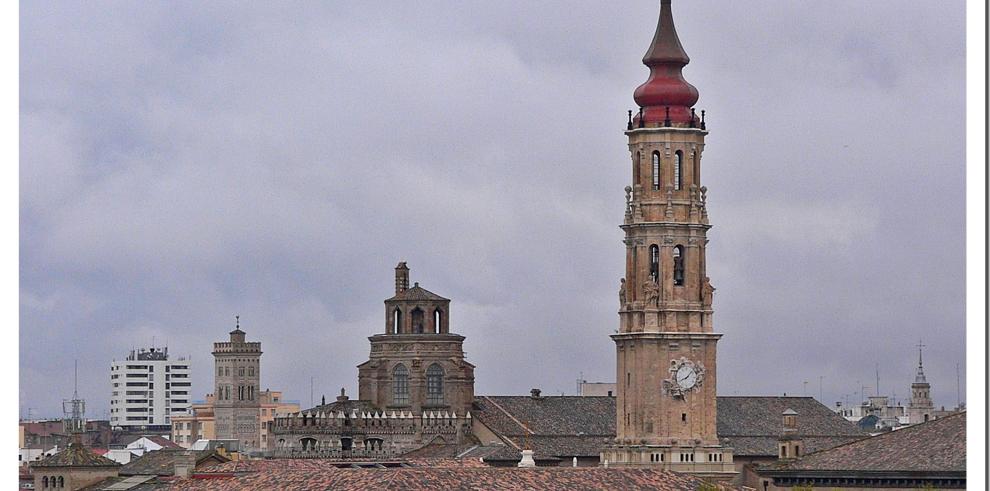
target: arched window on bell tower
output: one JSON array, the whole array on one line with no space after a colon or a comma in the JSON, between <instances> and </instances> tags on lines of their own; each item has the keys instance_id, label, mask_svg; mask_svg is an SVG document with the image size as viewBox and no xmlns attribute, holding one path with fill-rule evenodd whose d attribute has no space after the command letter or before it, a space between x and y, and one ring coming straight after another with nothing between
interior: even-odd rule
<instances>
[{"instance_id":1,"label":"arched window on bell tower","mask_svg":"<svg viewBox=\"0 0 990 491\"><path fill-rule=\"evenodd\" d=\"M434 334L438 334L442 332L442 328L443 312L438 308L434 310Z\"/></svg>"},{"instance_id":2,"label":"arched window on bell tower","mask_svg":"<svg viewBox=\"0 0 990 491\"><path fill-rule=\"evenodd\" d=\"M397 334L401 333L402 327L402 312L400 308L396 308L394 312L393 319L393 333Z\"/></svg>"},{"instance_id":3,"label":"arched window on bell tower","mask_svg":"<svg viewBox=\"0 0 990 491\"><path fill-rule=\"evenodd\" d=\"M420 334L424 332L424 314L423 310L417 307L411 312L412 318L412 332L416 334Z\"/></svg>"},{"instance_id":4,"label":"arched window on bell tower","mask_svg":"<svg viewBox=\"0 0 990 491\"><path fill-rule=\"evenodd\" d=\"M660 157L659 152L653 152L652 157L652 190L660 190Z\"/></svg>"},{"instance_id":5,"label":"arched window on bell tower","mask_svg":"<svg viewBox=\"0 0 990 491\"><path fill-rule=\"evenodd\" d=\"M633 163L633 185L641 184L640 180L641 170L640 172L641 162L641 152L637 151L636 154L635 159Z\"/></svg>"},{"instance_id":6,"label":"arched window on bell tower","mask_svg":"<svg viewBox=\"0 0 990 491\"><path fill-rule=\"evenodd\" d=\"M682 152L679 150L675 152L675 159L673 171L674 171L674 190L681 190L683 186L682 178L683 178L682 166L683 156Z\"/></svg>"},{"instance_id":7,"label":"arched window on bell tower","mask_svg":"<svg viewBox=\"0 0 990 491\"><path fill-rule=\"evenodd\" d=\"M650 276L652 281L657 282L659 275L659 271L660 255L659 248L656 244L650 246Z\"/></svg>"},{"instance_id":8,"label":"arched window on bell tower","mask_svg":"<svg viewBox=\"0 0 990 491\"><path fill-rule=\"evenodd\" d=\"M675 286L682 286L684 283L684 250L683 246L679 245L673 248L673 278Z\"/></svg>"}]
</instances>

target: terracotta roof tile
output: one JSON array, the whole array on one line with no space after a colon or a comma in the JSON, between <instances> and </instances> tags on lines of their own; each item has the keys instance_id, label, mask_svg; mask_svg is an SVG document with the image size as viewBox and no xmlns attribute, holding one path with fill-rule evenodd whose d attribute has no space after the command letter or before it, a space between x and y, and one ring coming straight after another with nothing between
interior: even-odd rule
<instances>
[{"instance_id":1,"label":"terracotta roof tile","mask_svg":"<svg viewBox=\"0 0 990 491\"><path fill-rule=\"evenodd\" d=\"M528 439L535 452L534 458L551 457L593 456L615 436L615 398L607 396L578 397L574 396L480 396L475 399L473 415L496 433L508 439L507 444L521 448ZM717 432L724 444L733 448L736 456L776 456L778 439L781 429L783 411L790 408L798 412L798 434L805 438L808 451L820 450L864 438L866 433L811 397L737 396L719 396L717 400Z\"/></svg>"},{"instance_id":2,"label":"terracotta roof tile","mask_svg":"<svg viewBox=\"0 0 990 491\"><path fill-rule=\"evenodd\" d=\"M705 483L699 478L656 469L643 469L588 467L584 468L548 467L525 469L513 468L467 467L396 468L382 469L340 469L335 467L305 470L282 467L274 467L263 471L206 478L202 475L175 481L170 489L198 491L203 490L272 490L382 489L425 490L429 489L462 490L593 490L608 489L641 490L696 490Z\"/></svg>"},{"instance_id":3,"label":"terracotta roof tile","mask_svg":"<svg viewBox=\"0 0 990 491\"><path fill-rule=\"evenodd\" d=\"M116 467L121 465L114 461L93 452L79 444L73 443L66 448L53 455L48 456L41 460L31 463L31 468L40 467Z\"/></svg>"}]
</instances>

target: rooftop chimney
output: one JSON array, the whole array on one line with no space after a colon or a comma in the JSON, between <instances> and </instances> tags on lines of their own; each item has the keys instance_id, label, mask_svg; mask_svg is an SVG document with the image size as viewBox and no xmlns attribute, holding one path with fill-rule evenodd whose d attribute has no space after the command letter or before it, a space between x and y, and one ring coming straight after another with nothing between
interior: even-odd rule
<instances>
[{"instance_id":1,"label":"rooftop chimney","mask_svg":"<svg viewBox=\"0 0 990 491\"><path fill-rule=\"evenodd\" d=\"M801 449L802 443L800 438L797 434L797 419L798 413L792 409L788 408L782 414L782 432L778 442L779 452L778 459L785 460L791 460L801 457Z\"/></svg>"},{"instance_id":2,"label":"rooftop chimney","mask_svg":"<svg viewBox=\"0 0 990 491\"><path fill-rule=\"evenodd\" d=\"M541 390L537 388L533 388L532 390L531 388L531 398L536 399L541 399Z\"/></svg>"},{"instance_id":3,"label":"rooftop chimney","mask_svg":"<svg viewBox=\"0 0 990 491\"><path fill-rule=\"evenodd\" d=\"M404 261L403 262L399 262L395 269L395 286L397 295L405 291L409 288L409 269Z\"/></svg>"},{"instance_id":4,"label":"rooftop chimney","mask_svg":"<svg viewBox=\"0 0 990 491\"><path fill-rule=\"evenodd\" d=\"M196 454L189 451L185 451L181 452L176 452L174 460L174 475L177 477L190 477L195 468L196 460Z\"/></svg>"}]
</instances>

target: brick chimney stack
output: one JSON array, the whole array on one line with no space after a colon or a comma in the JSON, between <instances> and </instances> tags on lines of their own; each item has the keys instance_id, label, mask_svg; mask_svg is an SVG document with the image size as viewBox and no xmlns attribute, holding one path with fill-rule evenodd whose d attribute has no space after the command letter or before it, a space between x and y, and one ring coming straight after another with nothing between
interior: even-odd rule
<instances>
[{"instance_id":1,"label":"brick chimney stack","mask_svg":"<svg viewBox=\"0 0 990 491\"><path fill-rule=\"evenodd\" d=\"M395 269L395 282L396 290L395 292L397 295L405 291L409 288L409 269L404 261L403 262L399 262Z\"/></svg>"}]
</instances>

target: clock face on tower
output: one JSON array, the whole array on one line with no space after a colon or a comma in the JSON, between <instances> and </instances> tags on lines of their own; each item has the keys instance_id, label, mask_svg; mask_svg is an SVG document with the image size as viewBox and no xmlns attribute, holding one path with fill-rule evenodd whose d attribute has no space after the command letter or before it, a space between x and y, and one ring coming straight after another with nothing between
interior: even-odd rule
<instances>
[{"instance_id":1,"label":"clock face on tower","mask_svg":"<svg viewBox=\"0 0 990 491\"><path fill-rule=\"evenodd\" d=\"M687 365L681 365L676 372L676 384L683 390L690 390L695 386L698 380L698 375L695 369L695 367Z\"/></svg>"},{"instance_id":2,"label":"clock face on tower","mask_svg":"<svg viewBox=\"0 0 990 491\"><path fill-rule=\"evenodd\" d=\"M686 393L698 389L701 385L705 371L704 366L682 357L678 360L672 360L670 370L671 378L662 381L662 391L676 398L683 398Z\"/></svg>"}]
</instances>

